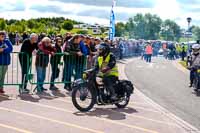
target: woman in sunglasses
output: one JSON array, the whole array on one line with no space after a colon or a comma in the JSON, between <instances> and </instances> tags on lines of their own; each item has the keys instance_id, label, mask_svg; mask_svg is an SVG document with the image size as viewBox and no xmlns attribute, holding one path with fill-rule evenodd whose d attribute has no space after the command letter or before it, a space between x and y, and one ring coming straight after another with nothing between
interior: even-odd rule
<instances>
[{"instance_id":1,"label":"woman in sunglasses","mask_svg":"<svg viewBox=\"0 0 200 133\"><path fill-rule=\"evenodd\" d=\"M51 77L51 81L50 90L57 91L58 89L55 85L54 83L55 79L59 77L60 69L59 71L59 66L61 59L62 55L58 54L61 53L62 53L62 51L61 47L63 44L63 39L60 37L56 37L56 41L55 46L54 48L56 49L56 53L53 57L52 55L50 60L52 71Z\"/></svg>"}]
</instances>

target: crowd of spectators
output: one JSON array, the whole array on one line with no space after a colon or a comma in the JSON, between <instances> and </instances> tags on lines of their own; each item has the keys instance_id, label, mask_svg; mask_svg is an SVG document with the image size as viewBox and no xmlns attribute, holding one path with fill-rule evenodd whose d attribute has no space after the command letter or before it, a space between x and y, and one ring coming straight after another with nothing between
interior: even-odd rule
<instances>
[{"instance_id":1,"label":"crowd of spectators","mask_svg":"<svg viewBox=\"0 0 200 133\"><path fill-rule=\"evenodd\" d=\"M151 56L155 56L162 55L167 59L171 60L176 59L180 57L184 60L187 50L186 45L171 42L153 41L126 39L119 38L112 41L103 38L93 37L89 35L74 35L68 32L64 35L48 35L44 33L37 34L33 33L29 35L28 33L24 32L21 36L17 33L7 33L1 32L0 36L3 36L3 41L0 40L0 46L5 44L6 44L5 49L4 46L0 49L0 55L2 58L6 57L6 64L4 59L0 61L0 69L4 70L1 65L9 65L10 63L10 55L9 55L12 51L12 45L20 45L21 49L20 48L19 59L21 67L22 82L20 87L23 91L28 93L27 84L28 80L27 76L31 68L32 60L32 55L34 51L36 54L36 61L34 62L36 70L37 76L37 92L42 92L47 90L43 86L46 75L46 70L49 65L51 66L51 77L49 82L50 86L49 90L60 90L54 83L55 79L59 77L61 71L59 66L60 62L63 62L62 79L65 89L71 91L71 84L72 80L81 78L84 69L89 69L93 67L98 56L98 49L99 45L103 42L110 46L111 50L118 59L122 59L126 57L140 56L148 62L151 62ZM0 91L3 92L3 84L4 78L6 71L7 66L4 71L0 72L0 77L1 81L0 86Z\"/></svg>"}]
</instances>

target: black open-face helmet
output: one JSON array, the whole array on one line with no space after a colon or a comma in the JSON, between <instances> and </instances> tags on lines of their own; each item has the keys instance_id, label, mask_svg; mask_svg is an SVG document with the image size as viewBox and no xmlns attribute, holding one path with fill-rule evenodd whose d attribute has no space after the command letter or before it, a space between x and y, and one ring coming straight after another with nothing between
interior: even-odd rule
<instances>
[{"instance_id":1,"label":"black open-face helmet","mask_svg":"<svg viewBox=\"0 0 200 133\"><path fill-rule=\"evenodd\" d=\"M104 57L108 55L110 52L110 48L108 44L104 43L102 43L101 45L100 43L99 50L99 54L100 56L104 56Z\"/></svg>"}]
</instances>

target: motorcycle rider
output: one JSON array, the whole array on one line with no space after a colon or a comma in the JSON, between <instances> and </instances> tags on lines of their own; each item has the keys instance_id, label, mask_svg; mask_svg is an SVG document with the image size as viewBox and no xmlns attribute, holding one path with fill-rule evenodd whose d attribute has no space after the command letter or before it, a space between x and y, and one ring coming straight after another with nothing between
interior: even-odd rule
<instances>
[{"instance_id":1,"label":"motorcycle rider","mask_svg":"<svg viewBox=\"0 0 200 133\"><path fill-rule=\"evenodd\" d=\"M192 53L190 62L190 66L188 68L190 71L190 82L189 87L192 87L193 83L193 79L194 79L198 69L200 68L200 44L194 44L192 47Z\"/></svg>"},{"instance_id":2,"label":"motorcycle rider","mask_svg":"<svg viewBox=\"0 0 200 133\"><path fill-rule=\"evenodd\" d=\"M116 96L114 85L118 79L119 74L118 73L118 69L116 63L116 59L114 55L110 52L110 48L108 44L104 43L100 44L98 51L99 49L99 54L95 69L98 73L98 77L99 76L103 78L103 82L105 86L109 89L111 95L111 99L114 100L118 99L117 98L117 94Z\"/></svg>"}]
</instances>

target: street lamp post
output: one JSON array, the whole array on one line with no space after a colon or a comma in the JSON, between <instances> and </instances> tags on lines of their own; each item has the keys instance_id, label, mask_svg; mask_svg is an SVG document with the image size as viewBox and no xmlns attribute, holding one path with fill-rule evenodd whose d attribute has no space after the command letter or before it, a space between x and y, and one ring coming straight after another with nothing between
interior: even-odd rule
<instances>
[{"instance_id":1,"label":"street lamp post","mask_svg":"<svg viewBox=\"0 0 200 133\"><path fill-rule=\"evenodd\" d=\"M188 52L187 50L189 56L190 53L189 50L190 50L189 39L189 32L190 24L192 20L192 18L190 17L187 18L188 26L188 31L187 29L188 33L187 37L188 45Z\"/></svg>"},{"instance_id":2,"label":"street lamp post","mask_svg":"<svg viewBox=\"0 0 200 133\"><path fill-rule=\"evenodd\" d=\"M166 41L168 41L168 36L169 26L167 26L165 27L166 37Z\"/></svg>"}]
</instances>

